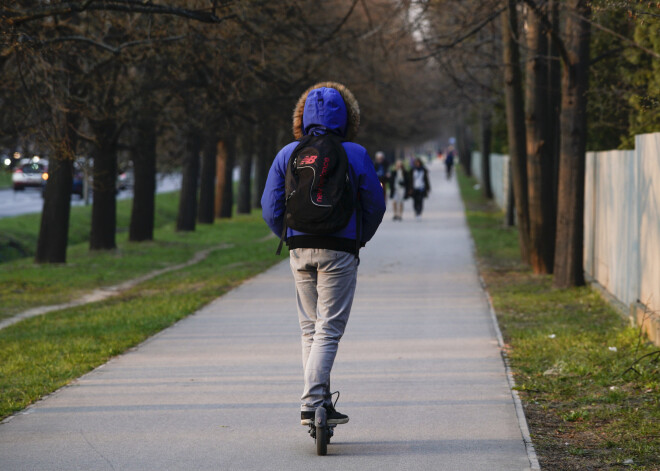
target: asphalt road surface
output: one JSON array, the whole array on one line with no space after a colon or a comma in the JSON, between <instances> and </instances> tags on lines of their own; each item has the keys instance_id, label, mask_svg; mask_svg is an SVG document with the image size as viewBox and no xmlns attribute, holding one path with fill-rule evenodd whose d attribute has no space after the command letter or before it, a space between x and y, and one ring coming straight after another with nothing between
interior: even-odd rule
<instances>
[{"instance_id":1,"label":"asphalt road surface","mask_svg":"<svg viewBox=\"0 0 660 471\"><path fill-rule=\"evenodd\" d=\"M373 241L362 252L354 307L333 369L332 386L342 392L336 409L350 416L350 423L338 426L326 457L316 456L314 443L300 423L299 398L302 391L302 368L293 281L287 260L261 274L182 321L0 425L0 470L19 470L429 470L504 471L527 470L530 466L485 295L480 286L456 183L445 181L439 165L431 168L433 190L421 221L413 219L409 200L403 222L392 222L390 212Z\"/></svg>"}]
</instances>

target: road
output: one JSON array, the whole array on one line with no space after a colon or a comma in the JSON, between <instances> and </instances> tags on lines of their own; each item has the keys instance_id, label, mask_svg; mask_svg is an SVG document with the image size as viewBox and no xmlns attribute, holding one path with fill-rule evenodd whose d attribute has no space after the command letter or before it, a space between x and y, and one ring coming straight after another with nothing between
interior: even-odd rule
<instances>
[{"instance_id":1,"label":"road","mask_svg":"<svg viewBox=\"0 0 660 471\"><path fill-rule=\"evenodd\" d=\"M350 423L338 427L326 457L316 457L314 443L299 422L299 399L302 389L302 369L293 280L286 260L249 281L189 317L0 425L0 470L49 470L398 470L511 471L531 468L486 297L481 288L456 183L445 181L439 165L431 168L432 190L422 221L414 221L408 201L403 222L394 222L390 212L375 237L362 252L354 307L333 369L332 386L342 391L337 409L350 416Z\"/></svg>"},{"instance_id":2,"label":"road","mask_svg":"<svg viewBox=\"0 0 660 471\"><path fill-rule=\"evenodd\" d=\"M40 189L29 188L24 191L16 192L10 189L6 190L0 190L0 218L32 213L39 213L42 211L43 201ZM180 189L180 175L175 174L173 175L162 175L157 180L157 192L162 193ZM132 198L133 194L131 190L119 191L118 199L123 199ZM72 198L72 206L80 206L84 205L84 201L80 199L76 194Z\"/></svg>"}]
</instances>

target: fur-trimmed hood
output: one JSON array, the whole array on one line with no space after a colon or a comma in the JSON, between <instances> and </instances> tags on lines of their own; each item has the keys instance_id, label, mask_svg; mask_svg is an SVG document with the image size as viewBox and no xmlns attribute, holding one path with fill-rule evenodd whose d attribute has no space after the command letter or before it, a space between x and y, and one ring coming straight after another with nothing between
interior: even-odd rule
<instances>
[{"instance_id":1,"label":"fur-trimmed hood","mask_svg":"<svg viewBox=\"0 0 660 471\"><path fill-rule=\"evenodd\" d=\"M295 139L300 139L315 127L325 127L342 136L348 141L352 141L357 134L360 122L360 112L358 102L348 88L338 82L322 82L314 85L303 93L296 104L293 115L293 134Z\"/></svg>"}]
</instances>

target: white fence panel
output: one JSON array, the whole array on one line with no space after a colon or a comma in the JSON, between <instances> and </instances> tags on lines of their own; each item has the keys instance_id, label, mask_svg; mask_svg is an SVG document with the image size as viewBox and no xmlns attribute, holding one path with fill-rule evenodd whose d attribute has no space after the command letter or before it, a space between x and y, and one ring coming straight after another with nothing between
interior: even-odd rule
<instances>
[{"instance_id":1,"label":"white fence panel","mask_svg":"<svg viewBox=\"0 0 660 471\"><path fill-rule=\"evenodd\" d=\"M585 177L585 225L584 268L587 273L627 306L637 299L637 256L634 248L637 230L636 217L636 160L634 151L607 151L588 153Z\"/></svg>"},{"instance_id":2,"label":"white fence panel","mask_svg":"<svg viewBox=\"0 0 660 471\"><path fill-rule=\"evenodd\" d=\"M472 157L471 166L472 174L479 182L483 182L482 176L481 165L481 154L478 150L472 153Z\"/></svg>"},{"instance_id":3,"label":"white fence panel","mask_svg":"<svg viewBox=\"0 0 660 471\"><path fill-rule=\"evenodd\" d=\"M660 133L636 136L635 150L598 152L588 153L585 183L585 245L584 264L586 272L616 298L627 306L639 301L652 311L660 311Z\"/></svg>"},{"instance_id":4,"label":"white fence panel","mask_svg":"<svg viewBox=\"0 0 660 471\"><path fill-rule=\"evenodd\" d=\"M509 185L509 159L508 155L494 154L490 154L490 172L491 188L493 192L493 196L496 203L501 209L505 210L508 197ZM472 174L482 185L483 183L481 164L481 153L477 151L472 153Z\"/></svg>"},{"instance_id":5,"label":"white fence panel","mask_svg":"<svg viewBox=\"0 0 660 471\"><path fill-rule=\"evenodd\" d=\"M623 304L629 306L639 301L652 312L660 313L660 133L635 136L635 150L589 152L586 158L584 224L584 268L586 273ZM490 159L491 169L491 184L496 202L500 208L505 208L509 189L509 173L508 156L492 154ZM472 172L478 180L482 182L481 157L479 151L472 154Z\"/></svg>"},{"instance_id":6,"label":"white fence panel","mask_svg":"<svg viewBox=\"0 0 660 471\"><path fill-rule=\"evenodd\" d=\"M499 207L505 210L506 208L509 185L509 156L498 154L491 154L490 158L491 176L491 185L495 201Z\"/></svg>"},{"instance_id":7,"label":"white fence panel","mask_svg":"<svg viewBox=\"0 0 660 471\"><path fill-rule=\"evenodd\" d=\"M639 238L640 270L639 274L640 284L639 300L648 307L651 311L660 312L660 133L637 136L635 142L636 150L640 159L638 179L638 207L640 221L639 226Z\"/></svg>"}]
</instances>

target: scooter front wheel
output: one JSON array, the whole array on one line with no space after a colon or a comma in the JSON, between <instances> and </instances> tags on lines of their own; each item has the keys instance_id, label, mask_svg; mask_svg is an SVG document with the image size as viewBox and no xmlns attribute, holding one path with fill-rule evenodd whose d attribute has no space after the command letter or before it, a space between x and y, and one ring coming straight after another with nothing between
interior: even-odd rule
<instances>
[{"instance_id":1,"label":"scooter front wheel","mask_svg":"<svg viewBox=\"0 0 660 471\"><path fill-rule=\"evenodd\" d=\"M327 445L329 441L329 437L328 430L327 426L322 426L320 425L316 427L316 443L317 455L323 456L327 455Z\"/></svg>"}]
</instances>

